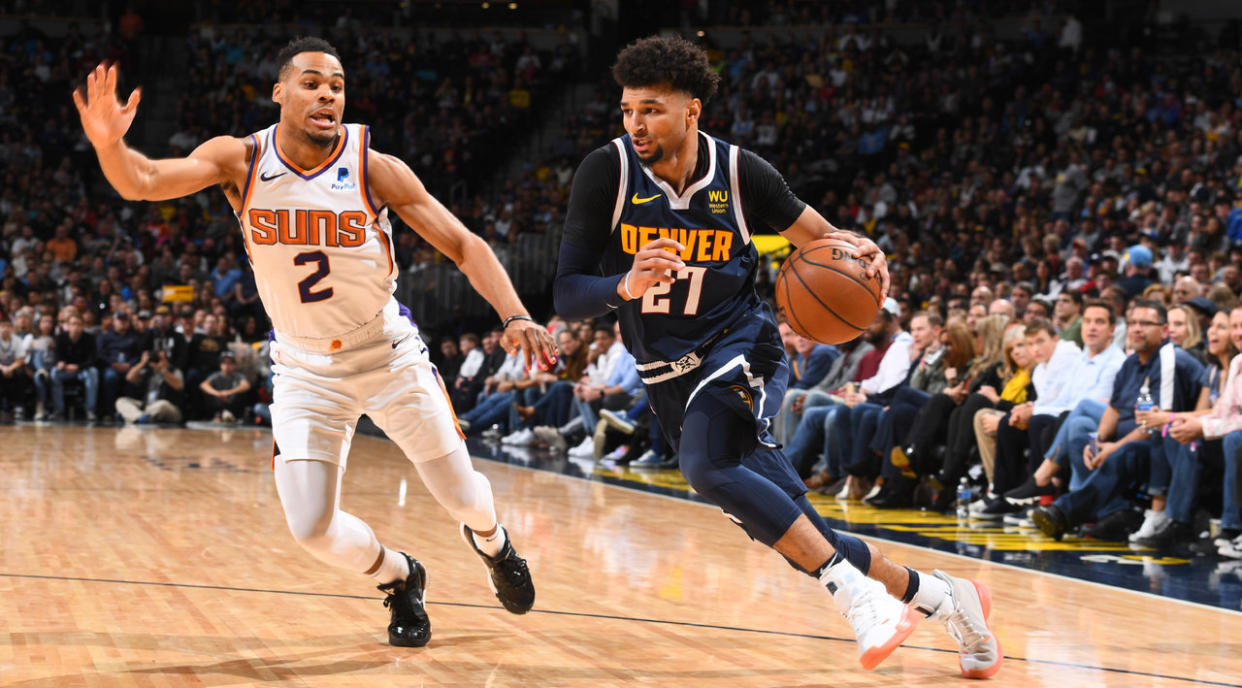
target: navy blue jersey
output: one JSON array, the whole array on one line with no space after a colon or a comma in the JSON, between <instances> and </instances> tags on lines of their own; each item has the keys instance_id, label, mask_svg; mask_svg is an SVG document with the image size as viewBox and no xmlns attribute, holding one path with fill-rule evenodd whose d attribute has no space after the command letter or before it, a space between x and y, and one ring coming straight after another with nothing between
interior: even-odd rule
<instances>
[{"instance_id":1,"label":"navy blue jersey","mask_svg":"<svg viewBox=\"0 0 1242 688\"><path fill-rule=\"evenodd\" d=\"M633 255L645 244L657 238L670 237L686 247L680 256L687 267L678 272L674 284L651 287L642 298L626 302L618 310L624 341L638 362L674 361L706 344L730 324L760 306L752 284L759 259L741 210L737 166L740 149L699 132L708 144L709 158L705 174L689 185L681 196L642 165L631 147L628 134L612 141L620 153L621 177L612 217L611 234L600 262L604 275L626 272L633 264Z\"/></svg>"}]
</instances>

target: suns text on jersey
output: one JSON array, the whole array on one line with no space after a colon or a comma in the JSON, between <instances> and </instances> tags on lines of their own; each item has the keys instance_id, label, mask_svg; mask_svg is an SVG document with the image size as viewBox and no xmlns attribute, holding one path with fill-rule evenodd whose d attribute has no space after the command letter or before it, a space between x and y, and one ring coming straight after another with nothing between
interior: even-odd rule
<instances>
[{"instance_id":1,"label":"suns text on jersey","mask_svg":"<svg viewBox=\"0 0 1242 688\"><path fill-rule=\"evenodd\" d=\"M356 247L365 244L368 214L357 210L337 212L326 210L302 209L285 209L273 210L253 208L247 214L251 242L256 245L321 245L331 247Z\"/></svg>"},{"instance_id":2,"label":"suns text on jersey","mask_svg":"<svg viewBox=\"0 0 1242 688\"><path fill-rule=\"evenodd\" d=\"M707 262L712 261L728 261L731 257L731 251L734 235L732 231L713 229L696 229L638 226L625 223L620 224L622 248L626 253L635 254L641 247L658 238L670 238L681 244L685 248L679 254L683 261Z\"/></svg>"}]
</instances>

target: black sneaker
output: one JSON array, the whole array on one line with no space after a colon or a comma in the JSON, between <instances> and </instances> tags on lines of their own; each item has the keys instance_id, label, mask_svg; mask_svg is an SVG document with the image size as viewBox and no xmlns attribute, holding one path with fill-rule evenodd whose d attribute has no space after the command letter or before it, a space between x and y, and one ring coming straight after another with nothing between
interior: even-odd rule
<instances>
[{"instance_id":1,"label":"black sneaker","mask_svg":"<svg viewBox=\"0 0 1242 688\"><path fill-rule=\"evenodd\" d=\"M1036 484L1034 477L1030 477L1021 485L1004 493L1004 498L1012 504L1020 506L1025 506L1037 504L1041 496L1052 496L1056 494L1056 487L1050 483L1042 486Z\"/></svg>"},{"instance_id":2,"label":"black sneaker","mask_svg":"<svg viewBox=\"0 0 1242 688\"><path fill-rule=\"evenodd\" d=\"M431 626L425 610L425 593L427 582L427 575L425 567L407 554L402 553L409 565L410 575L404 580L378 586L378 589L388 594L383 604L391 611L391 621L388 627L389 643L394 646L419 647L427 645L431 636Z\"/></svg>"},{"instance_id":3,"label":"black sneaker","mask_svg":"<svg viewBox=\"0 0 1242 688\"><path fill-rule=\"evenodd\" d=\"M1022 508L1007 501L1005 498L1001 497L988 502L986 507L980 511L970 515L972 519L989 521L1002 520L1005 515L1015 513L1022 512Z\"/></svg>"},{"instance_id":4,"label":"black sneaker","mask_svg":"<svg viewBox=\"0 0 1242 688\"><path fill-rule=\"evenodd\" d=\"M1047 536L1060 541L1069 527L1068 517L1063 510L1054 505L1033 508L1030 516L1036 527Z\"/></svg>"},{"instance_id":5,"label":"black sneaker","mask_svg":"<svg viewBox=\"0 0 1242 688\"><path fill-rule=\"evenodd\" d=\"M516 614L524 614L532 608L535 598L535 589L525 560L518 556L506 531L506 542L500 553L494 558L490 557L478 548L473 537L473 531L463 523L460 528L463 538L467 543L483 560L488 567L490 574L489 583L496 597L509 612Z\"/></svg>"},{"instance_id":6,"label":"black sneaker","mask_svg":"<svg viewBox=\"0 0 1242 688\"><path fill-rule=\"evenodd\" d=\"M1130 534L1139 528L1143 517L1142 513L1129 508L1116 511L1103 518L1099 519L1095 524L1083 530L1083 536L1099 540L1125 542Z\"/></svg>"}]
</instances>

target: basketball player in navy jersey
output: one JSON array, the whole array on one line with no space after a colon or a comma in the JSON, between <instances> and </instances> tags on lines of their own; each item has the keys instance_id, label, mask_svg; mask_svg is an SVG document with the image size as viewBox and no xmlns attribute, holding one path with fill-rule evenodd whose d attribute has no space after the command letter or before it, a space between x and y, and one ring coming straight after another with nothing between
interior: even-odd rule
<instances>
[{"instance_id":1,"label":"basketball player in navy jersey","mask_svg":"<svg viewBox=\"0 0 1242 688\"><path fill-rule=\"evenodd\" d=\"M492 589L507 610L521 615L533 606L535 592L525 561L518 556L496 516L490 482L473 468L444 387L408 314L394 299L396 273L388 214L389 208L455 263L504 319L503 346L512 353L521 346L527 362L550 367L557 357L550 334L531 320L494 253L429 194L404 161L370 150L367 127L342 123L345 101L345 74L335 48L319 38L297 38L278 55L279 76L271 98L280 105L279 123L246 137L219 136L202 144L185 158L153 160L126 146L123 138L135 116L141 93L134 91L123 105L116 97L117 67L98 66L73 98L108 181L127 200L175 199L218 184L237 213L264 306L274 326L273 472L288 525L300 545L321 561L372 576L387 595L384 605L391 608L390 644L422 647L432 635L425 607L426 567L408 555L382 545L366 522L339 509L341 481L358 416L366 412L412 461L432 496L460 522L462 536L488 567Z\"/></svg>"},{"instance_id":2,"label":"basketball player in navy jersey","mask_svg":"<svg viewBox=\"0 0 1242 688\"><path fill-rule=\"evenodd\" d=\"M625 343L635 357L653 409L679 458L680 468L692 488L717 505L751 537L778 551L796 568L821 580L854 629L863 667L874 668L908 636L921 616L942 620L959 645L960 667L966 677L989 677L999 669L1003 657L987 622L991 597L985 585L936 571L932 576L891 562L874 546L830 528L806 499L804 486L770 434L770 421L780 408L789 372L776 321L753 290L759 255L750 239L754 227L772 227L798 247L825 236L854 244L856 256L889 287L884 257L871 240L836 228L791 193L781 175L763 159L697 130L703 105L715 92L719 78L700 49L680 38L650 37L631 44L619 54L612 73L622 89L620 107L626 134L587 155L574 176L554 290L557 312L569 319L596 317L616 310Z\"/></svg>"}]
</instances>

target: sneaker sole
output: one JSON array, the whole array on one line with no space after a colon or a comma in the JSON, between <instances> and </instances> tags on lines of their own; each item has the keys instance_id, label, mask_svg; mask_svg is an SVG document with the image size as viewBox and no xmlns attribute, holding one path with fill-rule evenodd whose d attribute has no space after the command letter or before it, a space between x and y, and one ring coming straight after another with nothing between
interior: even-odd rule
<instances>
[{"instance_id":1,"label":"sneaker sole","mask_svg":"<svg viewBox=\"0 0 1242 688\"><path fill-rule=\"evenodd\" d=\"M962 665L959 657L959 667L964 678L983 679L992 677L999 671L1003 662L1003 651L999 638L992 629L988 620L990 616L991 604L991 596L989 586L980 582L971 580L979 596L985 622L989 632L996 641L997 649L997 660L992 666L985 669L968 670Z\"/></svg>"},{"instance_id":2,"label":"sneaker sole","mask_svg":"<svg viewBox=\"0 0 1242 688\"><path fill-rule=\"evenodd\" d=\"M897 624L895 633L884 645L870 649L860 656L860 662L864 669L871 670L880 664L897 649L916 628L921 615L908 605L904 605L904 611L902 619Z\"/></svg>"},{"instance_id":3,"label":"sneaker sole","mask_svg":"<svg viewBox=\"0 0 1242 688\"><path fill-rule=\"evenodd\" d=\"M631 435L634 433L635 429L634 425L627 425L620 420L610 415L601 414L601 419L610 427L624 434Z\"/></svg>"}]
</instances>

